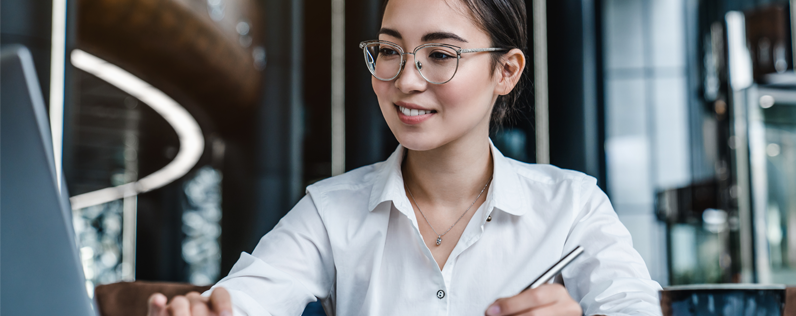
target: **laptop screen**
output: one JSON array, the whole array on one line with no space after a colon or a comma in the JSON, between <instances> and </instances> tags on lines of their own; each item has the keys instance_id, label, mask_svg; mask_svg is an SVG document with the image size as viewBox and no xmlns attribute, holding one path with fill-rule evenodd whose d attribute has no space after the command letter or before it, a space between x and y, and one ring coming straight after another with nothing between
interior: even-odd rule
<instances>
[{"instance_id":1,"label":"laptop screen","mask_svg":"<svg viewBox=\"0 0 796 316\"><path fill-rule=\"evenodd\" d=\"M56 182L54 161L48 121L45 108L29 51L22 46L8 46L0 50L0 278L0 315L96 315L92 302L87 293L85 279L71 228L71 210L66 197L59 192Z\"/></svg>"}]
</instances>

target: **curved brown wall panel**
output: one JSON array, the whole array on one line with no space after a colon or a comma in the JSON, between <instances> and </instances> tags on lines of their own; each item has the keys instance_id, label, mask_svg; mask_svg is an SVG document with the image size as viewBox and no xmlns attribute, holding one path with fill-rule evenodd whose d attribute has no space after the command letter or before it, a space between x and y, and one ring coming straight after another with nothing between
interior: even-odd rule
<instances>
[{"instance_id":1,"label":"curved brown wall panel","mask_svg":"<svg viewBox=\"0 0 796 316\"><path fill-rule=\"evenodd\" d=\"M251 50L263 45L259 30L259 7L251 0L79 0L77 17L77 46L86 51L121 67L178 99L189 98L191 103L197 104L210 113L248 112L254 107L259 95L261 76ZM211 2L223 9L223 18L216 14L215 20L210 18ZM240 21L246 23L240 33L235 29Z\"/></svg>"}]
</instances>

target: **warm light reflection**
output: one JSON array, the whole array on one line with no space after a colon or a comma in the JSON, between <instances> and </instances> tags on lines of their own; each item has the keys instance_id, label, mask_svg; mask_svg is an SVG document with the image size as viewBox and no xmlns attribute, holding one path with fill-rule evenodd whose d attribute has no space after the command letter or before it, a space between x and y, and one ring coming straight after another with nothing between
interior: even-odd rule
<instances>
[{"instance_id":1,"label":"warm light reflection","mask_svg":"<svg viewBox=\"0 0 796 316\"><path fill-rule=\"evenodd\" d=\"M163 117L172 127L177 134L180 144L179 150L174 160L163 168L135 182L81 194L70 198L73 209L78 209L136 195L159 188L183 176L197 163L204 149L204 140L201 129L195 119L181 106L166 94L126 71L101 59L80 50L74 50L71 54L71 61L74 66L105 81L136 98L150 107Z\"/></svg>"}]
</instances>

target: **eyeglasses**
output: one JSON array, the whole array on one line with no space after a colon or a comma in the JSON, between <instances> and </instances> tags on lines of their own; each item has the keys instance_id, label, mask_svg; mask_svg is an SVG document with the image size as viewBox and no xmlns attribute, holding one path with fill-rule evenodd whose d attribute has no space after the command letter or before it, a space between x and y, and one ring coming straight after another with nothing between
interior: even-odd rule
<instances>
[{"instance_id":1,"label":"eyeglasses","mask_svg":"<svg viewBox=\"0 0 796 316\"><path fill-rule=\"evenodd\" d=\"M431 84L443 84L449 82L457 72L459 61L462 53L488 52L509 50L502 48L487 48L465 49L452 45L437 43L424 44L416 47L412 53L405 53L399 45L391 42L378 40L360 42L359 47L363 50L366 66L374 77L383 81L389 81L395 79L404 68L406 61L405 55L414 55L415 66L423 78Z\"/></svg>"}]
</instances>

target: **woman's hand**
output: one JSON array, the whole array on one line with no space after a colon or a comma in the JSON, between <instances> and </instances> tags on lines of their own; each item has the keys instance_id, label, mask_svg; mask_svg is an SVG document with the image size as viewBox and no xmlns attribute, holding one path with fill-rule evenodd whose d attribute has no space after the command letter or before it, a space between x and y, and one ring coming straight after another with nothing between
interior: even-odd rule
<instances>
[{"instance_id":1,"label":"woman's hand","mask_svg":"<svg viewBox=\"0 0 796 316\"><path fill-rule=\"evenodd\" d=\"M523 315L527 316L558 315L564 316L569 315L578 316L582 315L582 310L579 304L571 298L569 294L563 286L559 284L545 284L535 289L531 289L520 293L512 297L498 299L487 309L485 315L490 316L506 316L511 315L516 316Z\"/></svg>"},{"instance_id":2,"label":"woman's hand","mask_svg":"<svg viewBox=\"0 0 796 316\"><path fill-rule=\"evenodd\" d=\"M156 293L150 296L148 302L148 311L147 316L233 316L230 294L223 287L219 287L214 289L209 297L203 297L197 292L190 292L184 296L180 295L173 297L171 301L167 304L167 297L160 293Z\"/></svg>"}]
</instances>

